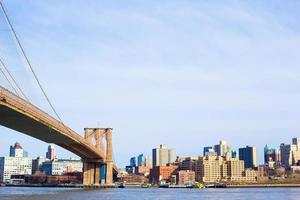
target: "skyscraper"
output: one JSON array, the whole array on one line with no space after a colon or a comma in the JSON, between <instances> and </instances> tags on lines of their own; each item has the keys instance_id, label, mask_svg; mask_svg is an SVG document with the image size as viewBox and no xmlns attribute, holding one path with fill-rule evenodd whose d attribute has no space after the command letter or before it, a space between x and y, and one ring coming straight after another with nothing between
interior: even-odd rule
<instances>
[{"instance_id":1,"label":"skyscraper","mask_svg":"<svg viewBox=\"0 0 300 200\"><path fill-rule=\"evenodd\" d=\"M208 147L204 147L203 150L203 156L204 156L209 152L211 151L209 150L213 150L213 147L211 146L206 146Z\"/></svg>"},{"instance_id":2,"label":"skyscraper","mask_svg":"<svg viewBox=\"0 0 300 200\"><path fill-rule=\"evenodd\" d=\"M146 156L145 161L145 166L151 168L152 168L152 160L151 156Z\"/></svg>"},{"instance_id":3,"label":"skyscraper","mask_svg":"<svg viewBox=\"0 0 300 200\"><path fill-rule=\"evenodd\" d=\"M281 162L283 166L287 168L292 165L297 165L300 160L300 138L293 138L292 140L292 144L289 144L287 145L283 143L280 145L280 150Z\"/></svg>"},{"instance_id":4,"label":"skyscraper","mask_svg":"<svg viewBox=\"0 0 300 200\"><path fill-rule=\"evenodd\" d=\"M136 157L131 157L130 160L130 166L132 167L136 167L137 166L136 163Z\"/></svg>"},{"instance_id":5,"label":"skyscraper","mask_svg":"<svg viewBox=\"0 0 300 200\"><path fill-rule=\"evenodd\" d=\"M277 150L273 148L269 148L268 145L265 145L264 150L264 160L265 164L268 164L270 160L271 161L279 161L278 154L278 150Z\"/></svg>"},{"instance_id":6,"label":"skyscraper","mask_svg":"<svg viewBox=\"0 0 300 200\"><path fill-rule=\"evenodd\" d=\"M160 148L156 148L152 150L152 157L153 167L156 166L165 166L169 163L173 163L174 161L174 150L172 149L167 149L166 145L161 143Z\"/></svg>"},{"instance_id":7,"label":"skyscraper","mask_svg":"<svg viewBox=\"0 0 300 200\"><path fill-rule=\"evenodd\" d=\"M16 142L14 146L12 145L11 144L10 149L9 156L12 157L28 157L28 153L24 150L23 149L21 145L17 142Z\"/></svg>"},{"instance_id":8,"label":"skyscraper","mask_svg":"<svg viewBox=\"0 0 300 200\"><path fill-rule=\"evenodd\" d=\"M55 158L55 152L54 145L49 145L48 147L48 151L46 153L46 158L50 160L54 160Z\"/></svg>"},{"instance_id":9,"label":"skyscraper","mask_svg":"<svg viewBox=\"0 0 300 200\"><path fill-rule=\"evenodd\" d=\"M292 144L295 145L296 145L298 151L299 149L300 151L300 138L292 138Z\"/></svg>"},{"instance_id":10,"label":"skyscraper","mask_svg":"<svg viewBox=\"0 0 300 200\"><path fill-rule=\"evenodd\" d=\"M232 156L230 157L234 158L237 158L237 153L234 149L234 152L233 150L231 154Z\"/></svg>"},{"instance_id":11,"label":"skyscraper","mask_svg":"<svg viewBox=\"0 0 300 200\"><path fill-rule=\"evenodd\" d=\"M143 154L140 154L137 158L138 162L138 166L144 166L145 164L145 158Z\"/></svg>"},{"instance_id":12,"label":"skyscraper","mask_svg":"<svg viewBox=\"0 0 300 200\"><path fill-rule=\"evenodd\" d=\"M243 148L239 148L239 158L240 160L244 160L245 166L245 168L253 168L257 166L257 155L256 148L254 147L247 146Z\"/></svg>"},{"instance_id":13,"label":"skyscraper","mask_svg":"<svg viewBox=\"0 0 300 200\"><path fill-rule=\"evenodd\" d=\"M214 145L214 149L218 156L224 156L231 157L232 155L231 156L232 152L231 147L229 144L228 145L226 141L220 141L218 145Z\"/></svg>"}]
</instances>

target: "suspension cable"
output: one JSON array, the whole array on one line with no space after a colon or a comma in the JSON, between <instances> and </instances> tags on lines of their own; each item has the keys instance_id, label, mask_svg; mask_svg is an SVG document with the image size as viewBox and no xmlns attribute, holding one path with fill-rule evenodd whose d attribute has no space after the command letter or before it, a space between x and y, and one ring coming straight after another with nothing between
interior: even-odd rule
<instances>
[{"instance_id":1,"label":"suspension cable","mask_svg":"<svg viewBox=\"0 0 300 200\"><path fill-rule=\"evenodd\" d=\"M13 81L14 84L20 92L24 98L28 101L29 101L29 100L19 85L15 79L12 74L8 69L4 63L1 57L0 56L0 61L1 65L2 65L12 81Z\"/></svg>"},{"instance_id":2,"label":"suspension cable","mask_svg":"<svg viewBox=\"0 0 300 200\"><path fill-rule=\"evenodd\" d=\"M19 95L19 94L15 87L14 86L9 79L8 76L7 76L2 68L3 67L0 67L0 71L1 73L7 81L11 87L15 92L18 97Z\"/></svg>"},{"instance_id":3,"label":"suspension cable","mask_svg":"<svg viewBox=\"0 0 300 200\"><path fill-rule=\"evenodd\" d=\"M4 14L6 20L8 24L9 25L14 37L15 38L18 45L28 65L29 66L32 73L38 85L47 101L53 111L58 119L59 119L62 124L64 124L50 100L40 81L37 76L37 75L34 70L32 65L28 58L17 34L12 24L4 7L1 0L0 1L1 8Z\"/></svg>"}]
</instances>

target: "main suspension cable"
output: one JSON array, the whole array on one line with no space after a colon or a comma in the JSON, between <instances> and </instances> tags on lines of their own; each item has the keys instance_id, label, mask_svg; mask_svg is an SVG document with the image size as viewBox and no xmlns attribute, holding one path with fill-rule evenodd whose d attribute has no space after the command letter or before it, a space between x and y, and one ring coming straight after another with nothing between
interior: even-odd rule
<instances>
[{"instance_id":1,"label":"main suspension cable","mask_svg":"<svg viewBox=\"0 0 300 200\"><path fill-rule=\"evenodd\" d=\"M53 111L58 119L59 119L62 124L64 124L50 100L40 81L37 76L27 55L25 52L25 51L15 30L12 24L4 7L1 0L0 1L1 8L4 14L5 18L7 22L10 27L10 28L23 55L37 83L47 101Z\"/></svg>"}]
</instances>

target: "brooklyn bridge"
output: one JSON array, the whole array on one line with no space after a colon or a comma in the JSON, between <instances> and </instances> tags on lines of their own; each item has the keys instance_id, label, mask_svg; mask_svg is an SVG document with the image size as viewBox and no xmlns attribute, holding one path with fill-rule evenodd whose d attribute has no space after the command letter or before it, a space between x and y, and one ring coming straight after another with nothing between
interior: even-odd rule
<instances>
[{"instance_id":1,"label":"brooklyn bridge","mask_svg":"<svg viewBox=\"0 0 300 200\"><path fill-rule=\"evenodd\" d=\"M12 90L8 90L8 89L0 85L0 125L38 139L48 143L53 143L81 157L83 162L83 185L88 186L102 185L109 186L113 184L114 175L116 175L118 171L113 159L112 128L84 128L84 135L83 137L70 128L61 120L40 81L24 49L3 5L2 1L0 1L0 5L2 13L22 55L24 58L45 98L56 115L56 118L43 111L28 100L25 93L22 89L22 87L9 71L4 61L0 55L0 72L8 83Z\"/></svg>"},{"instance_id":2,"label":"brooklyn bridge","mask_svg":"<svg viewBox=\"0 0 300 200\"><path fill-rule=\"evenodd\" d=\"M106 186L113 184L113 174L117 174L117 168L113 161L112 136L112 128L84 128L84 137L82 137L64 124L32 104L21 98L4 88L0 86L0 125L17 131L33 137L48 143L53 143L66 149L81 157L83 161L83 185L99 185L104 176ZM100 174L100 169L101 167L105 169L105 173Z\"/></svg>"}]
</instances>

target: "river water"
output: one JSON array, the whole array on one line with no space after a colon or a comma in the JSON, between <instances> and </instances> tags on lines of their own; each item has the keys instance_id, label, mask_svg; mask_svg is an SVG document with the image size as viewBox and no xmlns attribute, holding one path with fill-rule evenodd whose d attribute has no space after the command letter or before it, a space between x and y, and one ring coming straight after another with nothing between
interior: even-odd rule
<instances>
[{"instance_id":1,"label":"river water","mask_svg":"<svg viewBox=\"0 0 300 200\"><path fill-rule=\"evenodd\" d=\"M130 200L134 199L145 200L172 200L176 199L180 200L184 199L189 200L207 199L210 200L237 200L241 199L252 200L267 200L272 199L276 200L280 199L289 200L296 200L300 199L300 188L258 188L228 189L224 188L208 189L161 189L157 188L145 189L81 189L59 188L36 188L14 187L0 187L0 200L12 200L10 199L18 200L97 200Z\"/></svg>"}]
</instances>

